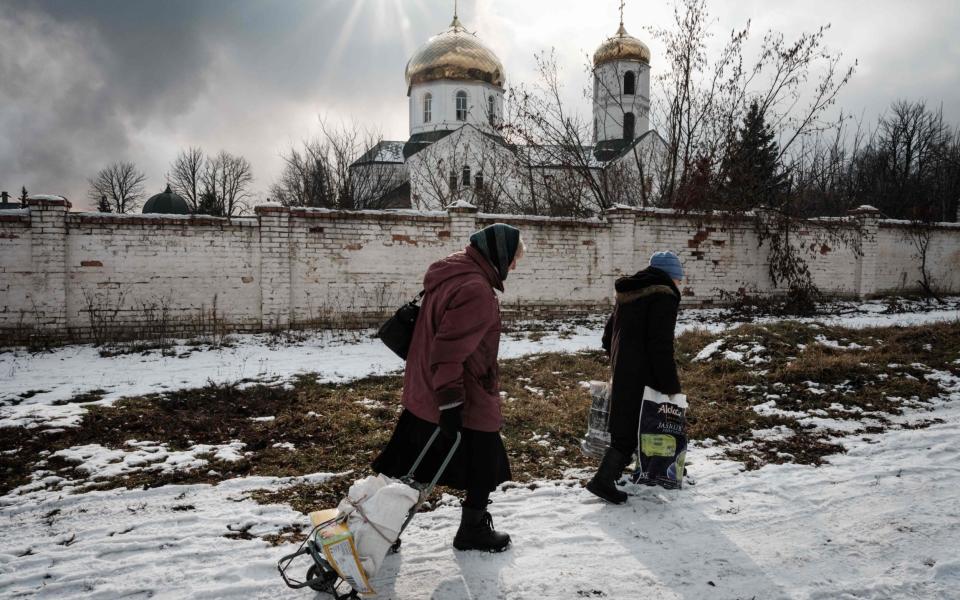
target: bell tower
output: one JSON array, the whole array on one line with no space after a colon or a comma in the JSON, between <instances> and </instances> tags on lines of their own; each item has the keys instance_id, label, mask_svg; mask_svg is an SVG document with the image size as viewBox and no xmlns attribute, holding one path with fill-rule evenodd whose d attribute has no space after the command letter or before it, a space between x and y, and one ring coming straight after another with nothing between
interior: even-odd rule
<instances>
[{"instance_id":1,"label":"bell tower","mask_svg":"<svg viewBox=\"0 0 960 600\"><path fill-rule=\"evenodd\" d=\"M650 52L648 47L638 39L628 34L623 23L623 4L621 1L621 18L618 31L597 48L593 58L593 117L595 156L600 160L609 160L649 130L650 90Z\"/></svg>"}]
</instances>

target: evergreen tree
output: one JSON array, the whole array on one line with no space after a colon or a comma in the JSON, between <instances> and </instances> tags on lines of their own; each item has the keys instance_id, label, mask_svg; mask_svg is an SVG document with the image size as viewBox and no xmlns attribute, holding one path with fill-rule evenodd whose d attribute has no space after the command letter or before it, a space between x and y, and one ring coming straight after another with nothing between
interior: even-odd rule
<instances>
[{"instance_id":1,"label":"evergreen tree","mask_svg":"<svg viewBox=\"0 0 960 600\"><path fill-rule=\"evenodd\" d=\"M740 128L731 141L722 168L722 178L725 198L729 204L747 210L760 206L778 206L785 191L786 177L780 166L778 145L774 139L774 133L765 122L764 117L757 102L753 100Z\"/></svg>"},{"instance_id":2,"label":"evergreen tree","mask_svg":"<svg viewBox=\"0 0 960 600\"><path fill-rule=\"evenodd\" d=\"M223 216L224 213L222 205L218 201L214 193L207 191L201 194L199 203L196 214L200 214L214 216Z\"/></svg>"},{"instance_id":3,"label":"evergreen tree","mask_svg":"<svg viewBox=\"0 0 960 600\"><path fill-rule=\"evenodd\" d=\"M22 208L27 208L27 199L29 195L27 189L23 185L21 193L19 200Z\"/></svg>"},{"instance_id":4,"label":"evergreen tree","mask_svg":"<svg viewBox=\"0 0 960 600\"><path fill-rule=\"evenodd\" d=\"M101 198L98 204L97 208L98 212L107 213L111 213L112 211L111 203L110 203L105 195L101 195Z\"/></svg>"}]
</instances>

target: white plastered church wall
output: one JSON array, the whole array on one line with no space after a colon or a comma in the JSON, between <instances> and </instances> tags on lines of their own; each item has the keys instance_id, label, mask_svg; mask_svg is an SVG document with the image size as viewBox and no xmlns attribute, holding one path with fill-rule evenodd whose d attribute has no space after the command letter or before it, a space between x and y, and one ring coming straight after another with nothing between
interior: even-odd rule
<instances>
[{"instance_id":1,"label":"white plastered church wall","mask_svg":"<svg viewBox=\"0 0 960 600\"><path fill-rule=\"evenodd\" d=\"M489 101L493 97L494 109L494 118L500 118L503 114L503 90L491 84L477 81L440 80L414 85L410 89L408 101L409 111L409 135L437 131L454 130L467 124L483 129L492 130L489 117ZM457 118L457 95L460 91L466 94L466 113L464 121ZM429 93L430 99L430 120L426 120L425 99Z\"/></svg>"},{"instance_id":2,"label":"white plastered church wall","mask_svg":"<svg viewBox=\"0 0 960 600\"><path fill-rule=\"evenodd\" d=\"M482 173L484 185L492 187L507 199L520 198L524 192L516 158L510 150L477 127L461 125L459 129L408 158L405 164L410 178L412 208L420 210L439 210L453 201L472 194L475 187L477 174ZM469 182L463 183L465 167L469 169ZM454 186L450 185L452 178L456 181Z\"/></svg>"},{"instance_id":3,"label":"white plastered church wall","mask_svg":"<svg viewBox=\"0 0 960 600\"><path fill-rule=\"evenodd\" d=\"M603 64L594 69L593 109L595 142L624 139L624 115L631 112L634 116L635 120L633 139L641 136L650 129L650 66L639 61L620 60ZM635 81L635 94L624 94L624 78L628 72L634 73Z\"/></svg>"}]
</instances>

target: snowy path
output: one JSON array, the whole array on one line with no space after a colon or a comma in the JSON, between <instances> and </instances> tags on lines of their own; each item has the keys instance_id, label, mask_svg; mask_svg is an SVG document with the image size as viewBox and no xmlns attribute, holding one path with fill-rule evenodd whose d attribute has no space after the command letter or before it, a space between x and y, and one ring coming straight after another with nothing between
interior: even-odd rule
<instances>
[{"instance_id":1,"label":"snowy path","mask_svg":"<svg viewBox=\"0 0 960 600\"><path fill-rule=\"evenodd\" d=\"M822 599L954 599L960 586L960 496L957 492L960 468L960 394L930 413L946 422L923 429L904 429L849 442L849 451L819 468L794 465L768 466L755 472L739 472L739 464L708 459L709 449L692 450L697 485L675 493L644 488L623 507L605 506L577 486L545 481L538 489L517 488L493 494L496 525L514 535L514 547L500 555L455 552L451 546L459 511L450 505L418 516L405 536L402 552L388 558L375 580L381 598L446 600L508 598ZM272 478L244 478L216 485L169 486L148 490L116 490L75 495L41 492L0 499L0 598L312 598L312 593L286 590L275 569L276 560L295 546L270 547L258 540L228 540L222 536L252 523L251 533L273 532L306 519L283 505L262 506L244 497L249 490L282 484Z\"/></svg>"},{"instance_id":2,"label":"snowy path","mask_svg":"<svg viewBox=\"0 0 960 600\"><path fill-rule=\"evenodd\" d=\"M283 505L259 505L245 498L244 493L276 483L272 478L245 478L223 482L218 485L165 486L148 490L116 490L79 494L38 492L19 497L6 496L0 500L0 518L4 524L0 534L0 598L77 598L94 599L129 598L295 598L303 595L277 593L285 589L276 572L275 561L281 553L290 551L288 545L270 549L263 541L227 540L224 535L253 523L249 533L274 532L294 522L304 522L304 516Z\"/></svg>"},{"instance_id":3,"label":"snowy path","mask_svg":"<svg viewBox=\"0 0 960 600\"><path fill-rule=\"evenodd\" d=\"M926 429L892 429L882 434L843 438L848 454L832 456L824 467L781 465L740 473L740 464L712 459L715 449L692 447L690 459L697 484L676 493L643 489L623 508L603 505L571 482L543 482L537 489L517 488L493 494L496 525L514 535L514 547L499 556L455 552L450 545L460 511L452 505L418 516L407 532L401 554L389 557L375 580L383 598L449 600L503 598L833 599L954 600L960 591L960 383L949 375L940 384L946 393L933 412L904 416L943 419ZM275 569L276 560L296 546L271 547L261 540L226 539L237 531L262 536L308 520L285 505L259 505L248 497L253 489L290 485L296 481L248 477L211 484L81 493L38 490L0 497L0 598L203 598L207 599L312 598L314 594L285 589ZM0 424L68 425L80 416L83 406L53 404L87 390L104 389L104 403L124 396L249 379L282 383L297 373L315 372L325 380L343 380L396 370L401 364L376 340L317 334L290 345L271 345L267 336L240 336L236 347L193 353L188 358L132 355L103 359L90 346L73 346L37 356L15 351L0 354ZM600 322L534 341L517 337L504 340L503 356L597 347ZM852 314L820 320L852 327L955 321L957 310L885 315L880 304L865 304ZM712 320L713 311L685 311L681 327L730 327Z\"/></svg>"},{"instance_id":4,"label":"snowy path","mask_svg":"<svg viewBox=\"0 0 960 600\"><path fill-rule=\"evenodd\" d=\"M780 598L807 599L867 598L884 599L956 599L960 588L960 496L956 487L960 472L960 401L959 397L934 413L947 422L927 429L892 431L870 442L854 441L847 455L830 458L831 464L820 468L794 465L770 466L754 472L739 473L739 464L704 460L701 451L692 453L699 484L676 493L641 489L625 508L603 505L580 489L561 486L496 494L492 510L498 526L514 535L515 547L502 556L461 555L448 548L456 510L444 508L419 519L400 556L387 563L380 576L388 598L573 598L577 597L693 599Z\"/></svg>"}]
</instances>

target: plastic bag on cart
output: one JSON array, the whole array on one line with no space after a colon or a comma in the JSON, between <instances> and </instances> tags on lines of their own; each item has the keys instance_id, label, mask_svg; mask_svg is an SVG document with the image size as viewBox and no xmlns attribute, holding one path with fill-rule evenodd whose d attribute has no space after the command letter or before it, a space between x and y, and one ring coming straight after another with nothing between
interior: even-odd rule
<instances>
[{"instance_id":1,"label":"plastic bag on cart","mask_svg":"<svg viewBox=\"0 0 960 600\"><path fill-rule=\"evenodd\" d=\"M419 491L412 487L382 474L363 478L353 483L349 489L347 497L337 506L339 514L347 516L347 526L353 536L360 562L368 578L373 578L378 571L388 551L396 540L410 510L419 500Z\"/></svg>"}]
</instances>

